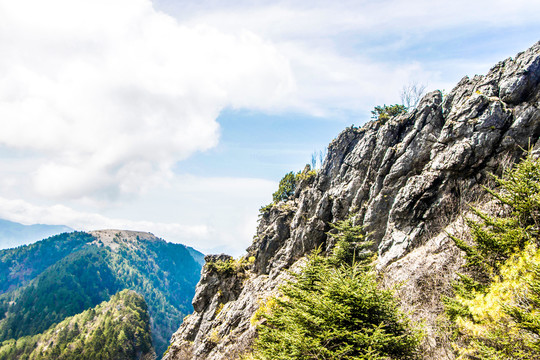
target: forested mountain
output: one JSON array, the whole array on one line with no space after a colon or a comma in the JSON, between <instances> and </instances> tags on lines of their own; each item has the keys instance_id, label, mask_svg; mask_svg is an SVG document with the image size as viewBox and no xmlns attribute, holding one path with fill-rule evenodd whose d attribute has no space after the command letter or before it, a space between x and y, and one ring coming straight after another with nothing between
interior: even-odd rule
<instances>
[{"instance_id":1,"label":"forested mountain","mask_svg":"<svg viewBox=\"0 0 540 360\"><path fill-rule=\"evenodd\" d=\"M183 317L192 311L191 301L195 286L200 276L202 254L183 245L168 243L148 233L113 230L103 230L90 233L77 232L55 236L31 245L0 251L0 341L40 334L66 318L80 313L95 306L123 289L133 290L144 297L151 320L151 337L158 356L165 350L170 336L182 321Z\"/></svg>"},{"instance_id":2,"label":"forested mountain","mask_svg":"<svg viewBox=\"0 0 540 360\"><path fill-rule=\"evenodd\" d=\"M39 240L62 233L74 231L70 227L62 225L55 225L39 224L25 225L15 222L9 221L4 219L0 219L0 249L10 248L26 244L32 243Z\"/></svg>"},{"instance_id":3,"label":"forested mountain","mask_svg":"<svg viewBox=\"0 0 540 360\"><path fill-rule=\"evenodd\" d=\"M144 298L133 291L124 290L111 297L108 302L104 302L75 316L69 317L40 334L12 339L0 343L0 360L15 360L22 359L45 360L55 359L72 360L81 360L114 359L118 360L145 359L154 359L154 354L150 334L150 320Z\"/></svg>"}]
</instances>

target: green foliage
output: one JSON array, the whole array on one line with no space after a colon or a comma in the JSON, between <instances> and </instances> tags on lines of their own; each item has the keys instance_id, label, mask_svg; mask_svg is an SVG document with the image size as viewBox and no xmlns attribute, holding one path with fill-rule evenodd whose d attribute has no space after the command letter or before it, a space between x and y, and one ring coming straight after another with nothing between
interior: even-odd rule
<instances>
[{"instance_id":1,"label":"green foliage","mask_svg":"<svg viewBox=\"0 0 540 360\"><path fill-rule=\"evenodd\" d=\"M280 181L279 186L277 191L273 193L272 198L273 196L273 202L276 203L288 200L290 196L294 195L296 188L297 181L296 176L293 172L288 172Z\"/></svg>"},{"instance_id":2,"label":"green foliage","mask_svg":"<svg viewBox=\"0 0 540 360\"><path fill-rule=\"evenodd\" d=\"M280 181L278 189L272 194L273 202L267 205L260 208L259 211L260 214L264 214L268 212L272 207L281 201L287 201L295 193L297 186L300 182L309 180L317 174L316 170L311 168L310 165L306 165L305 169L297 173L291 172L287 173Z\"/></svg>"},{"instance_id":3,"label":"green foliage","mask_svg":"<svg viewBox=\"0 0 540 360\"><path fill-rule=\"evenodd\" d=\"M40 333L67 317L81 312L107 299L118 290L119 286L117 279L107 264L107 252L103 249L91 247L69 255L55 264L48 268L26 287L0 297L0 301L7 310L5 317L0 322L0 341L13 338Z\"/></svg>"},{"instance_id":4,"label":"green foliage","mask_svg":"<svg viewBox=\"0 0 540 360\"><path fill-rule=\"evenodd\" d=\"M248 260L244 257L240 257L239 259L219 260L211 261L207 262L205 266L208 272L213 272L221 275L226 277L235 276L239 276L243 275L248 268L256 260L251 256Z\"/></svg>"},{"instance_id":5,"label":"green foliage","mask_svg":"<svg viewBox=\"0 0 540 360\"><path fill-rule=\"evenodd\" d=\"M333 262L335 266L342 264L362 266L369 266L374 259L374 254L369 250L372 245L372 242L365 241L365 238L362 226L353 224L353 217L349 217L348 219L331 224L329 225L336 231L328 233L329 237L335 241L332 256L329 257L328 261Z\"/></svg>"},{"instance_id":6,"label":"green foliage","mask_svg":"<svg viewBox=\"0 0 540 360\"><path fill-rule=\"evenodd\" d=\"M260 208L259 211L260 215L267 213L273 206L281 201L287 201L295 192L298 180L297 178L300 173L296 174L296 175L291 171L284 176L280 181L278 189L272 194L273 202L267 205Z\"/></svg>"},{"instance_id":7,"label":"green foliage","mask_svg":"<svg viewBox=\"0 0 540 360\"><path fill-rule=\"evenodd\" d=\"M109 266L120 281L122 289L131 289L142 295L147 303L151 318L152 336L154 346L158 355L162 354L167 348L171 335L178 329L185 315L192 312L192 306L191 301L195 292L195 287L200 277L201 265L190 254L187 248L183 245L167 243L163 240L155 241L149 241L139 240L136 247L128 241L122 243L122 239L116 238L121 245L117 252L109 252Z\"/></svg>"},{"instance_id":8,"label":"green foliage","mask_svg":"<svg viewBox=\"0 0 540 360\"><path fill-rule=\"evenodd\" d=\"M256 315L255 320L262 319L258 328L259 334L252 357L259 360L326 359L411 359L416 357L416 348L420 339L419 332L411 328L407 319L398 309L398 305L391 290L384 290L379 287L376 274L366 266L372 257L367 249L369 245L364 242L360 227L353 226L351 219L334 224L337 233L331 235L336 241L335 249L329 257L323 257L317 252L311 255L307 264L301 273L294 275L294 279L281 288L282 297L270 298Z\"/></svg>"},{"instance_id":9,"label":"green foliage","mask_svg":"<svg viewBox=\"0 0 540 360\"><path fill-rule=\"evenodd\" d=\"M104 302L94 308L73 317L67 318L44 333L32 336L23 337L16 340L7 340L0 344L0 360L16 360L21 359L44 360L52 359L63 360L80 360L107 359L130 360L138 358L145 354L152 356L153 352L150 335L150 320L144 300L141 296L131 291L125 290L111 297L109 302Z\"/></svg>"},{"instance_id":10,"label":"green foliage","mask_svg":"<svg viewBox=\"0 0 540 360\"><path fill-rule=\"evenodd\" d=\"M266 214L274 205L274 203L269 203L271 204L268 204L264 206L262 206L259 210L259 214Z\"/></svg>"},{"instance_id":11,"label":"green foliage","mask_svg":"<svg viewBox=\"0 0 540 360\"><path fill-rule=\"evenodd\" d=\"M403 105L397 104L392 105L375 106L373 111L371 111L372 115L372 119L380 121L384 123L391 118L400 114L407 112L407 108Z\"/></svg>"},{"instance_id":12,"label":"green foliage","mask_svg":"<svg viewBox=\"0 0 540 360\"><path fill-rule=\"evenodd\" d=\"M57 235L45 240L37 242L33 244L0 251L0 294L25 284L36 277L47 268L68 255L79 250L96 239L89 234L78 232L73 232Z\"/></svg>"},{"instance_id":13,"label":"green foliage","mask_svg":"<svg viewBox=\"0 0 540 360\"><path fill-rule=\"evenodd\" d=\"M487 189L498 203L501 210L495 215L485 213L477 209L473 209L479 220L468 220L472 239L472 244L452 236L457 246L465 252L468 275L460 275L460 279L454 284L455 294L454 298L445 298L446 312L451 321L455 323L455 346L461 358L488 359L527 359L540 358L540 274L539 228L540 212L540 162L529 155L514 168L506 171L502 178L496 178L497 190Z\"/></svg>"}]
</instances>

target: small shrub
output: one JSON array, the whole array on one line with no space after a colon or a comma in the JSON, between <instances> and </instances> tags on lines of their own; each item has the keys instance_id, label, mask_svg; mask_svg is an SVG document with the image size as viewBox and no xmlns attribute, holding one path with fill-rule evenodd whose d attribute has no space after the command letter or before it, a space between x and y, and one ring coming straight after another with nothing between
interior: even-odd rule
<instances>
[{"instance_id":1,"label":"small shrub","mask_svg":"<svg viewBox=\"0 0 540 360\"><path fill-rule=\"evenodd\" d=\"M217 260L206 263L206 267L208 272L214 272L223 276L228 276L239 275L244 274L251 264L245 257L240 257L239 259L221 260Z\"/></svg>"},{"instance_id":2,"label":"small shrub","mask_svg":"<svg viewBox=\"0 0 540 360\"><path fill-rule=\"evenodd\" d=\"M213 272L221 275L230 276L234 274L235 272L233 265L233 260L218 260L214 261L208 262L205 265L207 269L208 272Z\"/></svg>"},{"instance_id":3,"label":"small shrub","mask_svg":"<svg viewBox=\"0 0 540 360\"><path fill-rule=\"evenodd\" d=\"M272 194L273 202L259 209L259 214L262 215L266 214L273 206L282 201L287 201L290 197L294 195L297 187L297 184L304 180L308 180L316 175L317 171L313 169L307 164L304 170L297 173L291 172L287 173L280 181L278 189Z\"/></svg>"},{"instance_id":4,"label":"small shrub","mask_svg":"<svg viewBox=\"0 0 540 360\"><path fill-rule=\"evenodd\" d=\"M393 117L403 113L407 113L407 107L399 104L391 105L376 106L373 111L371 111L372 115L372 119L377 120L384 124L388 120Z\"/></svg>"},{"instance_id":5,"label":"small shrub","mask_svg":"<svg viewBox=\"0 0 540 360\"><path fill-rule=\"evenodd\" d=\"M296 189L297 179L296 175L291 171L284 176L280 181L279 186L277 191L273 193L272 198L273 196L273 202L276 203L288 200L289 197L293 195Z\"/></svg>"},{"instance_id":6,"label":"small shrub","mask_svg":"<svg viewBox=\"0 0 540 360\"><path fill-rule=\"evenodd\" d=\"M215 344L219 343L221 341L221 337L219 334L218 329L213 329L210 334L207 338L207 339L210 343Z\"/></svg>"},{"instance_id":7,"label":"small shrub","mask_svg":"<svg viewBox=\"0 0 540 360\"><path fill-rule=\"evenodd\" d=\"M260 215L269 212L269 211L274 205L274 203L270 203L270 204L263 206L259 209L259 213Z\"/></svg>"}]
</instances>

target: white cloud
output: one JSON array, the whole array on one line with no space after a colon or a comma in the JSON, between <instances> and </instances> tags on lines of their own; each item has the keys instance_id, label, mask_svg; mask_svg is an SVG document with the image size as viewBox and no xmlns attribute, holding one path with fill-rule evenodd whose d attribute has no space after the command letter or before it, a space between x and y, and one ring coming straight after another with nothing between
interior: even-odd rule
<instances>
[{"instance_id":1,"label":"white cloud","mask_svg":"<svg viewBox=\"0 0 540 360\"><path fill-rule=\"evenodd\" d=\"M242 1L224 1L218 2L201 0L194 5L188 1L155 0L157 4L169 9L188 24L210 23L224 31L237 31L245 29L271 41L290 61L298 90L291 94L280 106L327 117L337 116L341 112L365 115L376 104L398 102L402 86L413 81L429 84L429 90L439 88L451 88L460 78L468 73L488 70L488 66L501 59L484 57L476 59L459 57L433 60L422 58L422 50L436 46L435 54L449 42L449 47L460 53L455 43L474 34L483 34L489 40L489 32L537 26L540 3L523 0L513 1L510 6L507 0L494 0L437 2L429 0L335 1L314 0L309 2L281 1L258 1L256 5ZM494 49L492 56L500 55ZM401 53L407 49L411 51L406 54ZM507 56L514 56L513 50ZM478 67L480 61L485 65Z\"/></svg>"},{"instance_id":2,"label":"white cloud","mask_svg":"<svg viewBox=\"0 0 540 360\"><path fill-rule=\"evenodd\" d=\"M157 187L142 195L136 201L136 206L128 203L119 208L104 208L99 212L88 210L82 211L66 205L58 204L36 204L26 200L0 197L0 218L25 224L33 224L37 223L66 225L78 230L121 229L151 232L167 241L182 243L204 251L226 251L234 255L240 255L250 243L255 232L259 207L270 201L272 192L278 186L273 182L259 179L241 178L204 178L192 176L181 176L161 187Z\"/></svg>"},{"instance_id":3,"label":"white cloud","mask_svg":"<svg viewBox=\"0 0 540 360\"><path fill-rule=\"evenodd\" d=\"M298 91L289 96L288 106L299 109L303 112L326 117L337 116L340 112L367 113L375 104L399 102L399 92L402 86L414 80L418 82L427 83L432 79L438 77L437 73L423 69L421 65L415 62L402 64L398 66L383 63L379 63L362 56L347 57L322 49L311 48L297 44L281 44L278 48L291 59L291 66L297 79Z\"/></svg>"},{"instance_id":4,"label":"white cloud","mask_svg":"<svg viewBox=\"0 0 540 360\"><path fill-rule=\"evenodd\" d=\"M374 104L398 102L400 87L412 80L449 90L466 71L484 71L499 57L456 58L429 60L402 55L402 50L444 45L444 40L502 28L521 29L537 26L540 2L517 0L510 5L505 0L436 2L430 0L336 1L259 1L255 4L243 1L139 0L0 0L0 197L0 216L16 221L64 224L86 230L111 227L150 231L169 240L186 243L202 249L221 247L237 254L249 244L254 233L258 207L268 202L276 184L254 179L204 178L175 174L177 163L195 153L215 147L221 131L215 118L225 107L278 111L293 111L331 117L344 113L365 120ZM176 18L154 9L153 4L174 14Z\"/></svg>"},{"instance_id":5,"label":"white cloud","mask_svg":"<svg viewBox=\"0 0 540 360\"><path fill-rule=\"evenodd\" d=\"M537 24L537 14L540 9L540 3L523 0L512 1L504 0L457 0L450 2L436 2L429 0L391 0L337 1L315 0L307 2L289 1L259 1L254 5L239 1L223 1L201 0L194 4L189 0L154 0L158 5L171 10L178 17L191 23L207 22L224 29L245 28L275 40L296 41L309 41L321 45L325 43L332 44L331 38L339 35L362 36L377 36L387 33L406 36L414 33L453 28L464 27L469 30L475 28L521 26L528 24Z\"/></svg>"},{"instance_id":6,"label":"white cloud","mask_svg":"<svg viewBox=\"0 0 540 360\"><path fill-rule=\"evenodd\" d=\"M204 151L217 145L220 129L215 119L224 107L260 109L275 111L290 110L331 117L341 113L368 114L373 105L398 101L401 87L411 81L427 83L434 87L449 88L449 80L420 62L373 59L366 53L375 48L379 53L387 48L392 55L410 42L441 32L535 23L540 6L526 1L515 1L510 8L501 0L472 2L463 0L442 4L425 0L410 1L312 2L260 2L254 7L242 2L156 2L177 9L178 20L154 8L150 0L50 0L0 0L0 144L12 149L31 150L47 158L28 172L34 190L44 196L69 199L85 197L113 198L151 188L172 177L171 166L197 151Z\"/></svg>"},{"instance_id":7,"label":"white cloud","mask_svg":"<svg viewBox=\"0 0 540 360\"><path fill-rule=\"evenodd\" d=\"M46 1L0 1L0 127L0 143L9 148L28 149L47 155L49 160L43 163L32 173L35 190L42 195L71 198L87 195L105 195L110 196L137 191L155 177L168 177L173 164L196 151L204 151L216 145L219 137L218 114L225 106L267 108L288 94L294 85L287 60L270 44L248 31L225 33L205 24L186 26L179 24L172 17L154 10L149 0Z\"/></svg>"}]
</instances>

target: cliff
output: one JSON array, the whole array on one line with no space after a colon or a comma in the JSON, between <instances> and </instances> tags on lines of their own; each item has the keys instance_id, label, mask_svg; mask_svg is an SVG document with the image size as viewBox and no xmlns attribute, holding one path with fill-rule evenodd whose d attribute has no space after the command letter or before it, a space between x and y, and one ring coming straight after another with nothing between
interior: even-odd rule
<instances>
[{"instance_id":1,"label":"cliff","mask_svg":"<svg viewBox=\"0 0 540 360\"><path fill-rule=\"evenodd\" d=\"M272 207L261 216L257 232L244 260L233 261L227 257L207 257L207 261L231 264L232 271L221 271L214 266L205 266L193 300L194 311L173 336L169 350L164 359L235 359L249 348L256 333L250 319L263 300L274 293L288 275L286 270L300 267L306 255L319 246L326 249L332 246L326 234L330 229L329 223L341 220L354 212L376 246L379 255L377 267L387 285L403 283L399 293L402 306L411 312L413 319L424 320L427 335L424 347L425 358L439 358L452 357L447 352L447 341L436 332L436 320L441 311L440 296L449 291L451 282L462 263L460 252L447 237L446 232L459 233L464 231L463 218L469 203L481 203L484 192L482 186L490 183L490 173L500 174L504 168L518 160L526 148L538 149L540 128L540 41L526 51L495 65L486 76L464 77L447 96L438 91L427 94L414 111L395 117L384 123L373 121L360 128L351 127L345 130L329 145L327 157L322 168L313 176L304 176L293 197Z\"/></svg>"}]
</instances>

